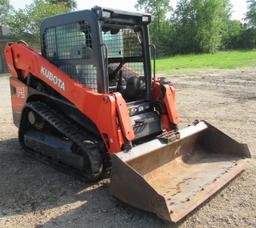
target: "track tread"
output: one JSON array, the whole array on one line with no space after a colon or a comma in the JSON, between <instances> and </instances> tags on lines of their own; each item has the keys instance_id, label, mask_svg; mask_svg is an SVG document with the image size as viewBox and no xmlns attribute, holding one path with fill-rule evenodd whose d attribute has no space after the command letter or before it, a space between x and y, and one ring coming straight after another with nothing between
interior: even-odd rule
<instances>
[{"instance_id":1,"label":"track tread","mask_svg":"<svg viewBox=\"0 0 256 228\"><path fill-rule=\"evenodd\" d=\"M99 156L102 156L97 153L88 152L88 145L86 145L86 142L93 142L96 144L99 142L80 127L80 126L73 122L72 122L64 116L58 113L52 108L42 102L36 101L38 102L31 102L27 103L26 107L32 110L63 135L68 138L85 151L86 151L88 156L91 161L91 167L94 172L100 165L97 159L101 160ZM49 158L39 153L36 153L30 149L26 147L25 150L31 155L30 157L36 158L36 159L48 164L52 165L56 168L69 173L74 174L79 177L86 181L95 181L100 178L95 178L95 180L91 177L89 178L81 171ZM95 176L97 176L97 173L95 171ZM96 157L97 160L92 159Z\"/></svg>"}]
</instances>

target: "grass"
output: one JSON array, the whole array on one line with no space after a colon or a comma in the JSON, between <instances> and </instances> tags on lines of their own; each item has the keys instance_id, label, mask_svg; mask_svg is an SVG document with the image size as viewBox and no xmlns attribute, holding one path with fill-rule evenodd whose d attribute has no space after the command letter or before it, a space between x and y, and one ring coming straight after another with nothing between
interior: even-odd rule
<instances>
[{"instance_id":1,"label":"grass","mask_svg":"<svg viewBox=\"0 0 256 228\"><path fill-rule=\"evenodd\" d=\"M231 69L245 67L256 67L256 50L252 50L250 51L227 51L219 52L215 54L200 54L180 55L158 59L156 62L156 69L157 73L167 74L172 73L176 70L183 69L210 69L208 68L217 69Z\"/></svg>"}]
</instances>

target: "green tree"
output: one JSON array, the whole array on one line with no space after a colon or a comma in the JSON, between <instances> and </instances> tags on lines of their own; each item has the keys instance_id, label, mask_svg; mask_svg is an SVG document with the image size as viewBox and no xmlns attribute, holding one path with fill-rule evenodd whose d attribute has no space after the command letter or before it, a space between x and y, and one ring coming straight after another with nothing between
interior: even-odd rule
<instances>
[{"instance_id":1,"label":"green tree","mask_svg":"<svg viewBox=\"0 0 256 228\"><path fill-rule=\"evenodd\" d=\"M248 8L247 14L246 15L246 19L249 25L249 26L254 27L256 28L256 0L247 0Z\"/></svg>"},{"instance_id":2,"label":"green tree","mask_svg":"<svg viewBox=\"0 0 256 228\"><path fill-rule=\"evenodd\" d=\"M72 10L76 9L77 5L76 1L74 0L48 0L46 1L54 4L62 4L71 10Z\"/></svg>"},{"instance_id":3,"label":"green tree","mask_svg":"<svg viewBox=\"0 0 256 228\"><path fill-rule=\"evenodd\" d=\"M245 27L241 35L240 40L239 47L245 49L255 49L256 47L256 29L252 27L248 28L247 29L247 25L245 25Z\"/></svg>"},{"instance_id":4,"label":"green tree","mask_svg":"<svg viewBox=\"0 0 256 228\"><path fill-rule=\"evenodd\" d=\"M224 32L223 30L222 37L222 48L227 49L234 49L241 48L241 35L243 34L244 30L243 26L241 22L237 20L228 20L226 24L226 28Z\"/></svg>"},{"instance_id":5,"label":"green tree","mask_svg":"<svg viewBox=\"0 0 256 228\"><path fill-rule=\"evenodd\" d=\"M170 8L169 3L171 1L167 0L138 0L136 6L137 9L142 9L146 12L151 14L153 18L153 21L156 21L158 26L160 26L160 23L164 21L165 21L167 12L168 12Z\"/></svg>"},{"instance_id":6,"label":"green tree","mask_svg":"<svg viewBox=\"0 0 256 228\"><path fill-rule=\"evenodd\" d=\"M8 18L9 14L12 9L12 8L10 4L9 0L0 0L0 25L3 25L7 23Z\"/></svg>"},{"instance_id":7,"label":"green tree","mask_svg":"<svg viewBox=\"0 0 256 228\"><path fill-rule=\"evenodd\" d=\"M179 52L206 52L213 53L221 46L222 36L223 31L225 27L227 21L230 15L230 7L229 0L180 0L178 3L174 18L176 28L177 46Z\"/></svg>"},{"instance_id":8,"label":"green tree","mask_svg":"<svg viewBox=\"0 0 256 228\"><path fill-rule=\"evenodd\" d=\"M169 0L138 0L136 6L137 9L142 10L152 15L152 22L150 26L150 32L152 43L156 44L157 50L157 54L160 55L164 55L168 53L170 49L170 45L172 37L171 35L173 30L173 26L167 18L167 14L171 9L169 5Z\"/></svg>"},{"instance_id":9,"label":"green tree","mask_svg":"<svg viewBox=\"0 0 256 228\"><path fill-rule=\"evenodd\" d=\"M176 10L175 10L173 18L173 22L175 26L175 38L176 36L175 44L176 50L174 51L181 53L185 53L196 52L198 49L197 43L195 38L196 36L197 27L196 18L196 12L193 6L192 1L188 0L179 0L177 4Z\"/></svg>"},{"instance_id":10,"label":"green tree","mask_svg":"<svg viewBox=\"0 0 256 228\"><path fill-rule=\"evenodd\" d=\"M225 0L206 0L202 1L198 0L194 0L197 11L197 18L198 28L196 37L197 43L198 41L200 51L214 53L221 46L222 36L223 31L225 28L228 18L230 14L230 10L229 1Z\"/></svg>"},{"instance_id":11,"label":"green tree","mask_svg":"<svg viewBox=\"0 0 256 228\"><path fill-rule=\"evenodd\" d=\"M58 3L52 3L42 0L35 0L31 5L26 5L24 10L20 9L14 12L10 17L8 21L8 25L10 29L11 33L19 39L23 39L29 43L38 47L39 47L40 41L39 43L40 25L41 21L43 18L58 14L63 13L70 11L68 7L62 4Z\"/></svg>"}]
</instances>

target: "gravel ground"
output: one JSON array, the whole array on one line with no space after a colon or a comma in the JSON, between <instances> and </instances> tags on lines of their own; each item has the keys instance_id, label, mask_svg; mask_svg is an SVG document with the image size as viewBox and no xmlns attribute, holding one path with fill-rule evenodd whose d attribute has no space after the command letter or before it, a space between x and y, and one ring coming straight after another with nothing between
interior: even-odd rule
<instances>
[{"instance_id":1,"label":"gravel ground","mask_svg":"<svg viewBox=\"0 0 256 228\"><path fill-rule=\"evenodd\" d=\"M247 161L247 167L246 171L215 196L177 225L169 224L148 213L130 207L120 202L111 196L108 189L108 179L94 185L89 185L84 183L45 165L24 156L17 140L17 130L12 123L8 78L3 76L0 79L0 89L1 93L0 104L0 227L127 227L237 227L256 227L256 177L255 162L256 154L255 145L256 131L256 68L225 70L177 71L171 77L177 89L177 101L178 111L183 121L182 125L186 125L196 119L204 119L230 135L241 142L248 143L254 158ZM179 75L187 75L182 77Z\"/></svg>"}]
</instances>

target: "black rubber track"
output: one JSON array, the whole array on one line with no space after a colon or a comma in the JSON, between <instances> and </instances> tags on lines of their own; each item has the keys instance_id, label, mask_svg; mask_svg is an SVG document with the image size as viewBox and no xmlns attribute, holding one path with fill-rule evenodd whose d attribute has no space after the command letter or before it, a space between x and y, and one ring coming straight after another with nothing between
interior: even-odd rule
<instances>
[{"instance_id":1,"label":"black rubber track","mask_svg":"<svg viewBox=\"0 0 256 228\"><path fill-rule=\"evenodd\" d=\"M99 151L87 149L92 147L92 144L99 148L97 144L99 143L96 139L91 136L81 127L63 115L59 114L53 109L44 103L40 102L28 102L25 108L33 111L42 118L50 125L63 135L73 142L80 148L84 151L90 160L92 173L87 174L79 170L43 155L42 153L33 150L25 146L23 141L21 144L24 150L28 156L32 158L40 161L61 171L72 175L78 177L81 181L91 182L96 181L105 177L110 173L103 169L103 155Z\"/></svg>"}]
</instances>

